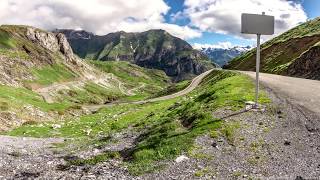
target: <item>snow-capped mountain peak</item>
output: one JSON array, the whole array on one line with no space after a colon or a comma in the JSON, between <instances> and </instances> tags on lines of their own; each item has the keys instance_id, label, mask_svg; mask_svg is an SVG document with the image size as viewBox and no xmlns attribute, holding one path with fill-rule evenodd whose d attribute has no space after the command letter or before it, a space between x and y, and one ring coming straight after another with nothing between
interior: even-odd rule
<instances>
[{"instance_id":1,"label":"snow-capped mountain peak","mask_svg":"<svg viewBox=\"0 0 320 180\"><path fill-rule=\"evenodd\" d=\"M229 61L238 56L252 49L254 47L248 46L236 46L232 47L201 47L200 50L207 55L210 59L221 67L228 63Z\"/></svg>"}]
</instances>

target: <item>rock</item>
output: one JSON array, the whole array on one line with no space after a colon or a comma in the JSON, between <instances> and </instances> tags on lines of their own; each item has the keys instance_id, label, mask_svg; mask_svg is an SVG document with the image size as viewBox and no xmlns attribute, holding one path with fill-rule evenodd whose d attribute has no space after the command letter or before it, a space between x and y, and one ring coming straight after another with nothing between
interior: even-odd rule
<instances>
[{"instance_id":1,"label":"rock","mask_svg":"<svg viewBox=\"0 0 320 180\"><path fill-rule=\"evenodd\" d=\"M303 180L305 179L301 176L296 176L295 180Z\"/></svg>"},{"instance_id":2,"label":"rock","mask_svg":"<svg viewBox=\"0 0 320 180\"><path fill-rule=\"evenodd\" d=\"M284 145L288 146L292 143L290 141L286 140L284 141Z\"/></svg>"},{"instance_id":3,"label":"rock","mask_svg":"<svg viewBox=\"0 0 320 180\"><path fill-rule=\"evenodd\" d=\"M53 124L52 127L53 129L57 129L61 128L61 125L57 124Z\"/></svg>"},{"instance_id":4,"label":"rock","mask_svg":"<svg viewBox=\"0 0 320 180\"><path fill-rule=\"evenodd\" d=\"M58 33L56 36L58 41L58 44L60 48L60 52L65 55L67 60L73 60L74 58L73 52L66 38L62 33Z\"/></svg>"},{"instance_id":5,"label":"rock","mask_svg":"<svg viewBox=\"0 0 320 180\"><path fill-rule=\"evenodd\" d=\"M255 104L255 102L251 101L246 101L245 104L246 105L245 108L246 111L253 109L253 108Z\"/></svg>"},{"instance_id":6,"label":"rock","mask_svg":"<svg viewBox=\"0 0 320 180\"><path fill-rule=\"evenodd\" d=\"M190 159L186 156L184 155L180 155L182 156L177 157L175 161L176 162L178 163L189 160Z\"/></svg>"},{"instance_id":7,"label":"rock","mask_svg":"<svg viewBox=\"0 0 320 180\"><path fill-rule=\"evenodd\" d=\"M100 150L98 149L94 149L93 153L94 151L94 154L96 154L100 153Z\"/></svg>"},{"instance_id":8,"label":"rock","mask_svg":"<svg viewBox=\"0 0 320 180\"><path fill-rule=\"evenodd\" d=\"M225 141L221 138L217 140L219 141L217 142L223 142Z\"/></svg>"},{"instance_id":9,"label":"rock","mask_svg":"<svg viewBox=\"0 0 320 180\"><path fill-rule=\"evenodd\" d=\"M252 110L252 105L246 105L245 108L246 111L250 110L251 108Z\"/></svg>"},{"instance_id":10,"label":"rock","mask_svg":"<svg viewBox=\"0 0 320 180\"><path fill-rule=\"evenodd\" d=\"M55 52L59 49L58 42L54 34L52 33L47 32L39 30L39 29L32 27L28 27L26 33L27 38L33 42L34 43L40 44L43 47L53 52Z\"/></svg>"},{"instance_id":11,"label":"rock","mask_svg":"<svg viewBox=\"0 0 320 180\"><path fill-rule=\"evenodd\" d=\"M215 141L210 145L213 147L217 147L217 143Z\"/></svg>"},{"instance_id":12,"label":"rock","mask_svg":"<svg viewBox=\"0 0 320 180\"><path fill-rule=\"evenodd\" d=\"M245 104L248 105L255 105L255 102L251 101L246 101Z\"/></svg>"}]
</instances>

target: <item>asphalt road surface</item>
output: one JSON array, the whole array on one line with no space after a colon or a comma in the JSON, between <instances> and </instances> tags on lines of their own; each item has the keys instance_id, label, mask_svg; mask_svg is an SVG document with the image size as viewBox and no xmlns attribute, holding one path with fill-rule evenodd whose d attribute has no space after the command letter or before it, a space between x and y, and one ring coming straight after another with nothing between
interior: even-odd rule
<instances>
[{"instance_id":1,"label":"asphalt road surface","mask_svg":"<svg viewBox=\"0 0 320 180\"><path fill-rule=\"evenodd\" d=\"M284 96L290 101L306 108L309 110L314 112L319 115L320 113L320 81L300 78L290 77L278 75L264 73L260 73L260 83L264 86L269 88L273 90L274 92L279 93ZM255 80L256 75L255 72L243 71L239 71L249 76Z\"/></svg>"}]
</instances>

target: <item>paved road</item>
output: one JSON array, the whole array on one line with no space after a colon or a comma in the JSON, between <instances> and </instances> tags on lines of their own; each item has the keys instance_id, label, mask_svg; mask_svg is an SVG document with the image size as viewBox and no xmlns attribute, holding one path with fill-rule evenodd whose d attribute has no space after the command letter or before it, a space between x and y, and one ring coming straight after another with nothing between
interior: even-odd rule
<instances>
[{"instance_id":1,"label":"paved road","mask_svg":"<svg viewBox=\"0 0 320 180\"><path fill-rule=\"evenodd\" d=\"M260 73L260 80L261 84L265 86L270 88L277 93L279 93L287 98L293 102L306 108L320 115L320 81L298 78L284 76L276 75L272 74ZM243 71L239 72L246 74L255 79L255 72Z\"/></svg>"},{"instance_id":2,"label":"paved road","mask_svg":"<svg viewBox=\"0 0 320 180\"><path fill-rule=\"evenodd\" d=\"M188 87L183 90L173 94L161 97L148 100L146 101L150 102L154 102L157 101L166 100L174 98L185 95L186 94L187 94L193 90L199 85L203 78L207 76L210 72L212 72L213 68L212 70L207 71L201 74L194 78Z\"/></svg>"},{"instance_id":3,"label":"paved road","mask_svg":"<svg viewBox=\"0 0 320 180\"><path fill-rule=\"evenodd\" d=\"M123 104L142 104L150 102L154 102L159 101L171 99L182 96L187 94L193 90L199 85L203 78L207 76L213 69L211 69L201 74L194 78L188 87L183 90L173 94L156 98L140 101L131 102L117 103L111 103L103 105L95 105L83 106L83 108L91 111L95 111L101 108L105 107L109 107L114 105Z\"/></svg>"}]
</instances>

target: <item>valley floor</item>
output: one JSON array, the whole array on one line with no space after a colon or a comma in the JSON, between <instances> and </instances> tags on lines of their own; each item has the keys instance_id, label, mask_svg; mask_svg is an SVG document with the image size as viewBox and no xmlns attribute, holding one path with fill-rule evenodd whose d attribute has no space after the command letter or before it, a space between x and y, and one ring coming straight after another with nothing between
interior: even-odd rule
<instances>
[{"instance_id":1,"label":"valley floor","mask_svg":"<svg viewBox=\"0 0 320 180\"><path fill-rule=\"evenodd\" d=\"M284 179L293 179L297 178L314 179L320 177L320 149L319 116L294 102L290 101L276 90L264 89L266 95L262 97L266 105L265 112L246 110L244 106L239 106L243 101L238 99L240 95L246 96L249 100L253 98L253 94L247 94L246 86L252 87L244 77L235 75L234 77L225 77L217 81L210 94L192 93L186 97L137 105L121 105L99 111L92 119L88 118L58 124L42 124L34 126L19 128L8 133L10 135L44 137L57 137L55 138L37 138L0 136L0 179L23 179L27 178L54 179L255 179L259 178ZM105 128L113 133L108 136L99 135L100 128ZM89 138L98 137L94 142L88 141L84 138L77 140L75 134ZM91 131L81 132L79 128L91 126ZM186 156L181 163L174 160L181 155ZM202 88L194 90L198 92L209 87L201 84ZM225 106L226 101L234 101L229 106ZM202 122L193 119L195 114ZM186 144L181 144L180 139L186 140ZM179 106L188 107L188 109L179 109ZM105 125L109 118L112 124ZM174 156L168 156L166 152L171 152ZM212 102L208 97L214 95ZM137 158L135 164L130 162ZM154 159L149 155L161 158ZM210 117L202 117L209 113ZM178 115L171 115L176 112L176 107ZM179 118L173 121L169 118ZM167 115L164 110L170 111ZM131 158L131 152L135 152ZM221 98L225 94L229 95ZM266 99L270 99L270 104ZM184 118L180 123L180 118Z\"/></svg>"}]
</instances>

